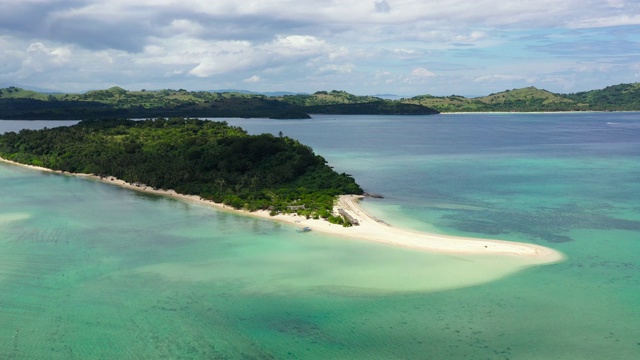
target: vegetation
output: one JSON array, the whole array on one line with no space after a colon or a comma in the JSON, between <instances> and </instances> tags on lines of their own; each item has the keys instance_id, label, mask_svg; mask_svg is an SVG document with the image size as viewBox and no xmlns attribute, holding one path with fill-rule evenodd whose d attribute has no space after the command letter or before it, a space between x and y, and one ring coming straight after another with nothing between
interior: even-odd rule
<instances>
[{"instance_id":1,"label":"vegetation","mask_svg":"<svg viewBox=\"0 0 640 360\"><path fill-rule=\"evenodd\" d=\"M611 86L601 90L595 90L573 94L557 94L532 87L511 90L476 98L466 98L462 96L454 95L443 97L424 95L402 100L404 103L421 105L433 108L441 112L494 112L517 111L526 112L549 111L618 111L622 110L635 111L640 110L640 83Z\"/></svg>"},{"instance_id":2,"label":"vegetation","mask_svg":"<svg viewBox=\"0 0 640 360\"><path fill-rule=\"evenodd\" d=\"M640 83L634 83L630 84L622 84L607 87L601 90L595 90L565 95L570 99L580 104L587 104L593 110L604 110L629 111L640 110Z\"/></svg>"},{"instance_id":3,"label":"vegetation","mask_svg":"<svg viewBox=\"0 0 640 360\"><path fill-rule=\"evenodd\" d=\"M604 89L570 94L558 94L533 87L509 90L481 97L469 98L457 95L443 96L422 95L406 99L388 100L373 96L358 96L342 91L319 91L313 94L282 95L270 97L256 93L191 91L184 90L130 91L117 87L104 90L89 91L83 94L45 94L13 87L0 89L0 119L92 119L122 117L127 118L141 118L183 116L206 117L265 117L283 119L309 118L309 114L377 114L400 115L427 115L442 112L515 112L562 111L599 111L640 110L640 83L613 85Z\"/></svg>"},{"instance_id":4,"label":"vegetation","mask_svg":"<svg viewBox=\"0 0 640 360\"><path fill-rule=\"evenodd\" d=\"M428 115L439 113L432 108L419 104L403 103L398 101L386 100L381 98L370 96L356 96L343 91L338 91L334 90L330 92L324 91L319 91L311 95L297 95L285 96L278 98L281 101L304 108L305 112L317 114L342 114L349 115L364 114L369 115L373 114L390 115Z\"/></svg>"},{"instance_id":5,"label":"vegetation","mask_svg":"<svg viewBox=\"0 0 640 360\"><path fill-rule=\"evenodd\" d=\"M13 87L0 90L0 119L94 119L119 117L130 118L139 118L185 116L210 117L259 117L300 119L310 116L295 106L259 95L232 93L190 92L185 90L131 91L116 87L105 90L90 91L83 94L52 94L46 95Z\"/></svg>"},{"instance_id":6,"label":"vegetation","mask_svg":"<svg viewBox=\"0 0 640 360\"><path fill-rule=\"evenodd\" d=\"M264 117L280 119L300 119L309 118L308 112L338 114L432 114L437 112L421 105L399 103L372 97L360 97L343 92L334 91L326 95L298 95L271 98L263 95L233 92L221 93L202 91L192 92L184 90L128 91L117 86L106 90L89 91L83 94L44 94L13 87L4 89L0 89L0 118L7 119L99 119L120 117L125 118L142 118L183 116L206 117ZM344 106L355 104L358 106Z\"/></svg>"},{"instance_id":7,"label":"vegetation","mask_svg":"<svg viewBox=\"0 0 640 360\"><path fill-rule=\"evenodd\" d=\"M173 118L140 121L122 120L83 121L74 126L40 130L23 130L18 133L10 132L0 136L0 156L14 161L68 172L93 174L103 177L113 176L129 182L160 189L173 189L180 193L194 195L239 209L255 210L268 208L272 213L295 212L303 216L330 218L336 195L345 194L362 194L362 190L350 175L336 173L321 156L315 155L311 148L289 137L268 135L248 135L242 128L230 126L226 123L186 118Z\"/></svg>"}]
</instances>

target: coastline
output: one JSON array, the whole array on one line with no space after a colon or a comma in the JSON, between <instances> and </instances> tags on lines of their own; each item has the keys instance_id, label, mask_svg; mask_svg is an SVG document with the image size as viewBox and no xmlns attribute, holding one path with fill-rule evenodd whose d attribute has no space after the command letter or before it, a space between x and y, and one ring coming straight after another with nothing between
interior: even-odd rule
<instances>
[{"instance_id":1,"label":"coastline","mask_svg":"<svg viewBox=\"0 0 640 360\"><path fill-rule=\"evenodd\" d=\"M462 111L444 112L440 112L439 115L449 115L471 114L475 115L482 114L505 114L509 115L520 114L572 114L595 113L618 112L638 112L636 111L608 111L604 110L600 111L596 110L586 110L582 111L576 110L569 110L565 111L470 111L466 112Z\"/></svg>"},{"instance_id":2,"label":"coastline","mask_svg":"<svg viewBox=\"0 0 640 360\"><path fill-rule=\"evenodd\" d=\"M564 254L553 249L533 244L489 239L460 237L423 232L408 229L396 228L372 217L358 204L365 196L353 195L341 195L334 207L335 212L340 208L359 221L359 226L345 227L322 220L307 219L296 214L280 214L272 216L265 210L252 212L234 209L223 204L203 199L198 196L180 194L172 190L155 189L139 184L132 184L111 176L101 177L89 174L69 173L31 165L22 164L0 157L1 162L41 171L81 177L119 186L124 188L147 193L171 197L185 201L211 206L219 210L230 212L245 216L249 216L286 223L300 227L308 227L315 231L334 236L398 246L435 253L452 254L483 255L494 255L514 257L522 259L525 265L540 265L560 262L566 258Z\"/></svg>"}]
</instances>

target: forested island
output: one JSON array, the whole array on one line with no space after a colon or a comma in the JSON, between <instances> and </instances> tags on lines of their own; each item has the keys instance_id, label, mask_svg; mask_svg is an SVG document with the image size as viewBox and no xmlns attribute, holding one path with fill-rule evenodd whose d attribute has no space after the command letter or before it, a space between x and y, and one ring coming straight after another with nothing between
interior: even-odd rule
<instances>
[{"instance_id":1,"label":"forested island","mask_svg":"<svg viewBox=\"0 0 640 360\"><path fill-rule=\"evenodd\" d=\"M332 222L348 224L345 218L331 214L336 196L344 194L362 194L363 190L349 174L334 172L323 157L315 154L311 148L289 137L268 134L250 135L243 129L229 125L225 122L208 121L191 118L158 119L137 121L121 119L83 121L73 126L39 130L22 130L18 133L10 132L0 135L0 157L20 163L71 173L93 174L100 177L114 177L139 186L160 189L172 189L181 194L193 195L238 209L254 210L269 210L272 214L293 212L306 217L325 218Z\"/></svg>"},{"instance_id":2,"label":"forested island","mask_svg":"<svg viewBox=\"0 0 640 360\"><path fill-rule=\"evenodd\" d=\"M374 96L358 96L342 91L318 91L312 94L289 94L270 96L262 94L241 92L191 91L179 89L129 91L119 87L102 90L89 91L81 94L55 93L41 93L14 87L0 89L0 119L13 119L32 120L124 118L183 117L227 117L293 119L307 119L311 114L396 115L430 115L445 112L531 112L564 111L640 111L640 83L612 85L603 89L569 94L560 94L533 87L509 90L484 96L471 98L457 95L443 96L422 95L394 100L385 99Z\"/></svg>"},{"instance_id":3,"label":"forested island","mask_svg":"<svg viewBox=\"0 0 640 360\"><path fill-rule=\"evenodd\" d=\"M106 90L91 91L81 94L46 94L13 87L0 89L0 119L13 119L32 120L130 118L179 117L209 117L213 118L226 117L288 119L310 119L310 113L345 114L431 115L439 112L419 104L408 104L367 96L356 96L341 91L323 92L305 96L310 97L311 101L301 102L298 96L268 97L264 95L235 92L218 92L177 90L139 91L128 91L117 86Z\"/></svg>"}]
</instances>

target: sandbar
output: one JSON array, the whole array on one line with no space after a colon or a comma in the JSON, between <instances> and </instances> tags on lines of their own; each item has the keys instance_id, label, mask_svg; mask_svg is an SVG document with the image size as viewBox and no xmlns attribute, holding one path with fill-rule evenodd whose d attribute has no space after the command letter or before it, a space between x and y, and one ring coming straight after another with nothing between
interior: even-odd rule
<instances>
[{"instance_id":1,"label":"sandbar","mask_svg":"<svg viewBox=\"0 0 640 360\"><path fill-rule=\"evenodd\" d=\"M341 209L358 221L359 225L350 227L345 227L320 219L310 219L294 214L278 214L273 216L266 210L255 211L237 210L223 204L203 199L199 196L179 194L173 190L154 189L143 184L132 184L111 176L101 177L94 175L74 173L68 173L37 166L23 164L5 159L0 157L0 161L20 166L38 170L88 178L142 192L172 197L177 199L211 206L224 211L292 224L301 228L308 226L311 230L338 237L370 241L430 252L449 254L488 255L496 255L520 258L528 265L536 265L556 263L565 259L565 255L557 250L534 244L499 240L452 236L425 232L395 227L371 216L358 203L365 197L356 195L343 195L339 197L334 207L334 211Z\"/></svg>"}]
</instances>

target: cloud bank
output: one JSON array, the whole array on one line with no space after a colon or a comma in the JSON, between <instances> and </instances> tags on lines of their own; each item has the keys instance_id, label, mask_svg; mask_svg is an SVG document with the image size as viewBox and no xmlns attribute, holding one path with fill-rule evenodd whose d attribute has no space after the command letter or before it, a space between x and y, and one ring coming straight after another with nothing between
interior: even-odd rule
<instances>
[{"instance_id":1,"label":"cloud bank","mask_svg":"<svg viewBox=\"0 0 640 360\"><path fill-rule=\"evenodd\" d=\"M614 0L546 0L510 2L455 0L445 2L430 0L357 0L346 2L330 0L297 1L289 0L234 1L182 0L2 0L0 6L0 85L18 85L66 91L81 91L117 85L132 89L179 88L193 89L247 88L258 91L308 91L340 89L356 93L439 94L460 94L481 95L510 88L534 85L554 91L569 92L602 87L616 83L638 81L640 41L640 4L636 1Z\"/></svg>"}]
</instances>

